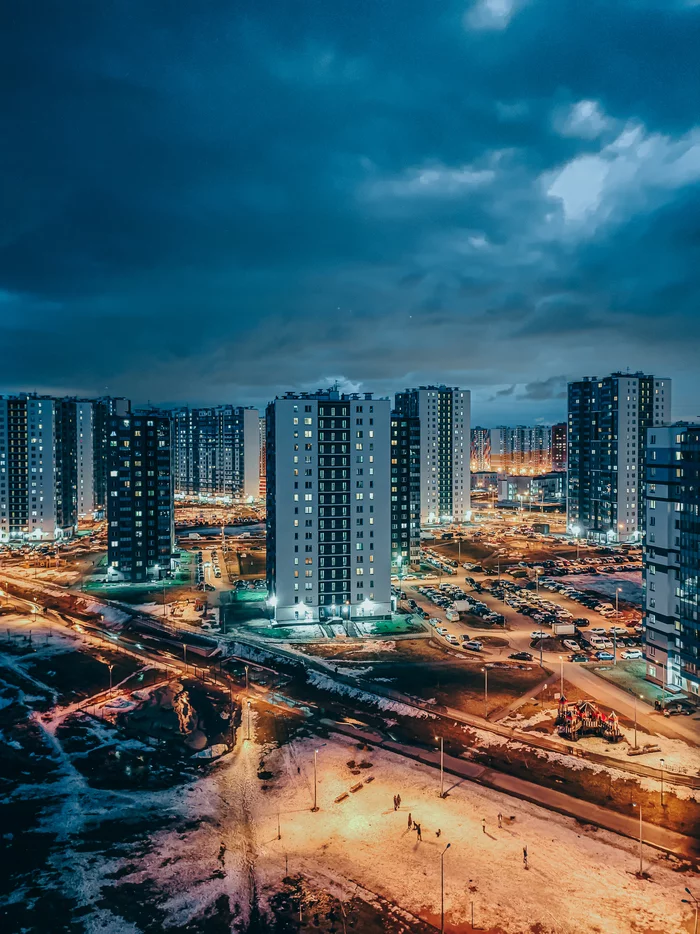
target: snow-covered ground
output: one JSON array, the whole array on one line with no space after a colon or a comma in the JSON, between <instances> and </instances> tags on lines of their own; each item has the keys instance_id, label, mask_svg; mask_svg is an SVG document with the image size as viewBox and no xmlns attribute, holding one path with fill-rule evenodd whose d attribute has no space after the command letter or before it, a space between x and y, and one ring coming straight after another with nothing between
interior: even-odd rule
<instances>
[{"instance_id":1,"label":"snow-covered ground","mask_svg":"<svg viewBox=\"0 0 700 934\"><path fill-rule=\"evenodd\" d=\"M266 768L279 776L262 790L255 774L261 749L245 741L209 776L196 784L182 801L183 812L208 818L187 838L167 832L157 837L152 856L143 861L135 878L155 877L171 894L167 908L172 920L183 924L223 892L235 892L245 905L253 880L263 903L279 884L286 855L290 873L299 872L322 887L333 884L351 893L356 883L430 922L440 921L440 853L450 844L445 860L445 901L448 932L456 925L466 925L474 901L476 924L483 930L569 934L627 934L631 931L681 932L691 916L681 903L689 877L677 873L651 849L644 854L651 881L637 880L638 850L636 843L603 831L585 830L570 819L468 783L458 783L440 800L436 772L384 751L358 752L352 741L333 737L324 741L309 739L272 751L266 758ZM213 866L220 843L226 843L226 878L199 881L207 865ZM362 756L374 764L359 776L352 775L346 762ZM314 749L318 749L318 813L312 813ZM340 802L334 800L370 774L374 780ZM423 840L408 828L408 814L421 823ZM403 801L396 813L391 800L398 791ZM523 867L523 846L528 850L529 869ZM278 810L282 839L277 841ZM499 830L497 814L507 819Z\"/></svg>"},{"instance_id":2,"label":"snow-covered ground","mask_svg":"<svg viewBox=\"0 0 700 934\"><path fill-rule=\"evenodd\" d=\"M641 572L620 572L613 574L605 574L589 575L585 574L573 575L568 575L560 580L565 582L567 586L571 586L581 590L591 590L614 599L617 587L621 587L620 598L631 603L642 604L642 581Z\"/></svg>"}]
</instances>

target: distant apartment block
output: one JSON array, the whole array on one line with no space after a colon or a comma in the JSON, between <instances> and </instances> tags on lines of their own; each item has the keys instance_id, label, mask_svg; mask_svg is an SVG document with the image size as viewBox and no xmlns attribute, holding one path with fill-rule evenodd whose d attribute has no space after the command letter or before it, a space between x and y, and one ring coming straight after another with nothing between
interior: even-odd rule
<instances>
[{"instance_id":1,"label":"distant apartment block","mask_svg":"<svg viewBox=\"0 0 700 934\"><path fill-rule=\"evenodd\" d=\"M491 433L490 429L479 427L471 428L470 469L472 473L487 471L491 470Z\"/></svg>"},{"instance_id":2,"label":"distant apartment block","mask_svg":"<svg viewBox=\"0 0 700 934\"><path fill-rule=\"evenodd\" d=\"M671 380L641 373L615 373L602 379L592 377L570 383L568 389L568 450L567 523L570 530L600 541L632 541L639 538L643 527L642 505L647 429L671 421Z\"/></svg>"},{"instance_id":3,"label":"distant apartment block","mask_svg":"<svg viewBox=\"0 0 700 934\"><path fill-rule=\"evenodd\" d=\"M550 471L552 463L552 440L551 429L546 426L519 426L515 427L501 426L490 431L491 469L510 474L532 474Z\"/></svg>"},{"instance_id":4,"label":"distant apartment block","mask_svg":"<svg viewBox=\"0 0 700 934\"><path fill-rule=\"evenodd\" d=\"M270 402L266 411L267 507L267 583L277 622L342 620L346 624L363 617L386 616L391 613L390 402L386 399L374 399L371 394L344 394L334 388L311 393L289 393Z\"/></svg>"},{"instance_id":5,"label":"distant apartment block","mask_svg":"<svg viewBox=\"0 0 700 934\"><path fill-rule=\"evenodd\" d=\"M260 426L258 409L223 405L214 407L192 408L184 407L173 411L173 448L175 493L189 496L216 497L235 499L259 498L260 492Z\"/></svg>"},{"instance_id":6,"label":"distant apartment block","mask_svg":"<svg viewBox=\"0 0 700 934\"><path fill-rule=\"evenodd\" d=\"M471 443L470 420L470 391L445 386L425 386L398 393L395 399L395 409L398 414L419 419L420 440L420 521L422 526L444 522L464 522L470 519L470 459Z\"/></svg>"},{"instance_id":7,"label":"distant apartment block","mask_svg":"<svg viewBox=\"0 0 700 934\"><path fill-rule=\"evenodd\" d=\"M567 467L567 422L555 424L551 428L551 469L554 471L566 471Z\"/></svg>"},{"instance_id":8,"label":"distant apartment block","mask_svg":"<svg viewBox=\"0 0 700 934\"><path fill-rule=\"evenodd\" d=\"M418 417L402 415L394 411L391 416L391 561L395 568L402 566L404 570L420 561L420 423Z\"/></svg>"}]
</instances>

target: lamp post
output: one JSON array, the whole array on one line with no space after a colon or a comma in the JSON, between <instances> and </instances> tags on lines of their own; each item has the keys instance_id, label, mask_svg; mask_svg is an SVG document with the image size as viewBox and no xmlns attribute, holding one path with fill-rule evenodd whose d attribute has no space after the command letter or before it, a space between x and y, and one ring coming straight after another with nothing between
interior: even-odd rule
<instances>
[{"instance_id":1,"label":"lamp post","mask_svg":"<svg viewBox=\"0 0 700 934\"><path fill-rule=\"evenodd\" d=\"M313 802L312 812L317 812L319 809L317 805L317 763L318 749L315 749L314 752L314 804Z\"/></svg>"},{"instance_id":2,"label":"lamp post","mask_svg":"<svg viewBox=\"0 0 700 934\"><path fill-rule=\"evenodd\" d=\"M448 843L445 847L441 854L441 934L444 934L444 857L451 844Z\"/></svg>"},{"instance_id":3,"label":"lamp post","mask_svg":"<svg viewBox=\"0 0 700 934\"><path fill-rule=\"evenodd\" d=\"M439 737L440 749L440 797L444 799L444 740L442 736ZM438 738L436 736L436 741Z\"/></svg>"},{"instance_id":4,"label":"lamp post","mask_svg":"<svg viewBox=\"0 0 700 934\"><path fill-rule=\"evenodd\" d=\"M619 616L619 594L623 588L619 587L616 587L615 596L615 608L616 618L620 617Z\"/></svg>"},{"instance_id":5,"label":"lamp post","mask_svg":"<svg viewBox=\"0 0 700 934\"><path fill-rule=\"evenodd\" d=\"M538 568L535 568L536 578L536 591L538 599L539 597L539 586L540 574L542 573L542 569Z\"/></svg>"},{"instance_id":6,"label":"lamp post","mask_svg":"<svg viewBox=\"0 0 700 934\"><path fill-rule=\"evenodd\" d=\"M247 702L247 740L249 741L251 737L250 734L250 719L251 703L249 699Z\"/></svg>"},{"instance_id":7,"label":"lamp post","mask_svg":"<svg viewBox=\"0 0 700 934\"><path fill-rule=\"evenodd\" d=\"M564 661L564 657L560 655L559 657L560 661L560 693L563 698L564 695L564 671L563 667Z\"/></svg>"},{"instance_id":8,"label":"lamp post","mask_svg":"<svg viewBox=\"0 0 700 934\"><path fill-rule=\"evenodd\" d=\"M682 899L682 903L689 904L694 907L695 915L694 934L698 934L698 912L700 905L700 900L695 896L693 894L687 886L685 890L687 894L691 897L692 901L689 899Z\"/></svg>"},{"instance_id":9,"label":"lamp post","mask_svg":"<svg viewBox=\"0 0 700 934\"><path fill-rule=\"evenodd\" d=\"M643 813L641 804L635 803L632 806L639 809L639 875L643 875Z\"/></svg>"},{"instance_id":10,"label":"lamp post","mask_svg":"<svg viewBox=\"0 0 700 934\"><path fill-rule=\"evenodd\" d=\"M246 693L249 693L249 667L250 666L246 665L244 666L245 670L245 687Z\"/></svg>"},{"instance_id":11,"label":"lamp post","mask_svg":"<svg viewBox=\"0 0 700 934\"><path fill-rule=\"evenodd\" d=\"M278 603L278 599L276 595L273 595L268 598L267 602L270 609L270 621L276 621L276 607Z\"/></svg>"},{"instance_id":12,"label":"lamp post","mask_svg":"<svg viewBox=\"0 0 700 934\"><path fill-rule=\"evenodd\" d=\"M110 663L108 666L109 670L109 689L110 699L112 696L112 671L114 666Z\"/></svg>"},{"instance_id":13,"label":"lamp post","mask_svg":"<svg viewBox=\"0 0 700 934\"><path fill-rule=\"evenodd\" d=\"M488 670L485 665L482 669L484 676L484 715L486 719L488 715Z\"/></svg>"},{"instance_id":14,"label":"lamp post","mask_svg":"<svg viewBox=\"0 0 700 934\"><path fill-rule=\"evenodd\" d=\"M634 698L634 748L637 749L637 696L635 693ZM639 695L640 698L643 699L643 695Z\"/></svg>"},{"instance_id":15,"label":"lamp post","mask_svg":"<svg viewBox=\"0 0 700 934\"><path fill-rule=\"evenodd\" d=\"M664 785L665 759L661 757L660 761L661 769L661 795L660 793L661 801L661 805L663 809L664 805Z\"/></svg>"}]
</instances>

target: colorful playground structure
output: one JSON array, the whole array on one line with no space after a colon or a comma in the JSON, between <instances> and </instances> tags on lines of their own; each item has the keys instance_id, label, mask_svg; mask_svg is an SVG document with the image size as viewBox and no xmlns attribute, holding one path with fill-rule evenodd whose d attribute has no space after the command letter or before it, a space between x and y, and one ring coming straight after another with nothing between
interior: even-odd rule
<instances>
[{"instance_id":1,"label":"colorful playground structure","mask_svg":"<svg viewBox=\"0 0 700 934\"><path fill-rule=\"evenodd\" d=\"M568 740L575 741L584 735L594 735L601 736L610 742L619 742L622 738L617 715L613 712L608 715L603 712L590 700L569 703L563 695L559 699L558 715L556 723L559 734Z\"/></svg>"}]
</instances>

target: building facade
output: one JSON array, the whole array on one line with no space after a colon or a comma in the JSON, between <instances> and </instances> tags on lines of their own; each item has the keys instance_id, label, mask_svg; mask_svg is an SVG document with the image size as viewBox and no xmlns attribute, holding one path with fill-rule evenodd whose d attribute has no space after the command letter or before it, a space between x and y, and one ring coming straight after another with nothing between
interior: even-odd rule
<instances>
[{"instance_id":1,"label":"building facade","mask_svg":"<svg viewBox=\"0 0 700 934\"><path fill-rule=\"evenodd\" d=\"M700 692L700 621L698 617L700 606L700 426L680 423L649 429L645 471L644 550L643 560L646 678L657 684L662 684L671 692L681 690L696 698Z\"/></svg>"},{"instance_id":2,"label":"building facade","mask_svg":"<svg viewBox=\"0 0 700 934\"><path fill-rule=\"evenodd\" d=\"M566 471L567 467L567 422L555 424L551 428L551 469L554 471Z\"/></svg>"},{"instance_id":3,"label":"building facade","mask_svg":"<svg viewBox=\"0 0 700 934\"><path fill-rule=\"evenodd\" d=\"M445 522L462 522L470 520L470 457L471 443L470 420L470 391L445 386L429 386L406 390L396 395L395 409L398 414L418 418L420 437L420 521L422 526Z\"/></svg>"},{"instance_id":4,"label":"building facade","mask_svg":"<svg viewBox=\"0 0 700 934\"><path fill-rule=\"evenodd\" d=\"M259 445L260 449L259 466L259 494L262 499L266 499L266 421L264 416L259 417Z\"/></svg>"},{"instance_id":5,"label":"building facade","mask_svg":"<svg viewBox=\"0 0 700 934\"><path fill-rule=\"evenodd\" d=\"M170 571L174 546L174 519L172 466L171 419L168 413L153 411L137 412L124 416L111 415L108 425L109 452L108 489L108 575L110 579L138 582L151 578L159 578Z\"/></svg>"},{"instance_id":6,"label":"building facade","mask_svg":"<svg viewBox=\"0 0 700 934\"><path fill-rule=\"evenodd\" d=\"M391 416L391 561L393 566L406 568L411 564L417 564L420 559L420 424L418 418L393 412Z\"/></svg>"},{"instance_id":7,"label":"building facade","mask_svg":"<svg viewBox=\"0 0 700 934\"><path fill-rule=\"evenodd\" d=\"M616 373L602 379L588 378L570 383L568 389L568 435L567 524L570 531L602 541L633 541L640 537L642 529L642 485L644 474L647 429L671 420L671 380L650 375Z\"/></svg>"},{"instance_id":8,"label":"building facade","mask_svg":"<svg viewBox=\"0 0 700 934\"><path fill-rule=\"evenodd\" d=\"M387 616L391 613L390 404L387 399L373 399L371 394L344 394L334 388L314 393L287 394L270 403L266 410L267 506L267 584L277 622L320 621L339 618L347 621L369 616Z\"/></svg>"},{"instance_id":9,"label":"building facade","mask_svg":"<svg viewBox=\"0 0 700 934\"><path fill-rule=\"evenodd\" d=\"M131 402L123 397L101 397L91 401L92 408L93 434L93 459L94 505L96 513L100 514L106 511L109 464L109 419L113 416L128 416L131 411Z\"/></svg>"},{"instance_id":10,"label":"building facade","mask_svg":"<svg viewBox=\"0 0 700 934\"><path fill-rule=\"evenodd\" d=\"M258 498L260 494L260 427L258 409L224 405L205 408L181 408L173 411L173 436L175 493L187 496L218 497L234 499Z\"/></svg>"},{"instance_id":11,"label":"building facade","mask_svg":"<svg viewBox=\"0 0 700 934\"><path fill-rule=\"evenodd\" d=\"M25 394L0 398L0 541L23 540L59 540L74 535L79 519L94 515L96 499L95 476L95 421L92 401Z\"/></svg>"},{"instance_id":12,"label":"building facade","mask_svg":"<svg viewBox=\"0 0 700 934\"><path fill-rule=\"evenodd\" d=\"M513 427L502 426L490 430L491 469L514 475L542 473L550 470L552 462L552 431L548 426L519 426Z\"/></svg>"},{"instance_id":13,"label":"building facade","mask_svg":"<svg viewBox=\"0 0 700 934\"><path fill-rule=\"evenodd\" d=\"M487 471L491 470L491 433L490 429L479 427L471 428L470 469L472 473Z\"/></svg>"}]
</instances>

